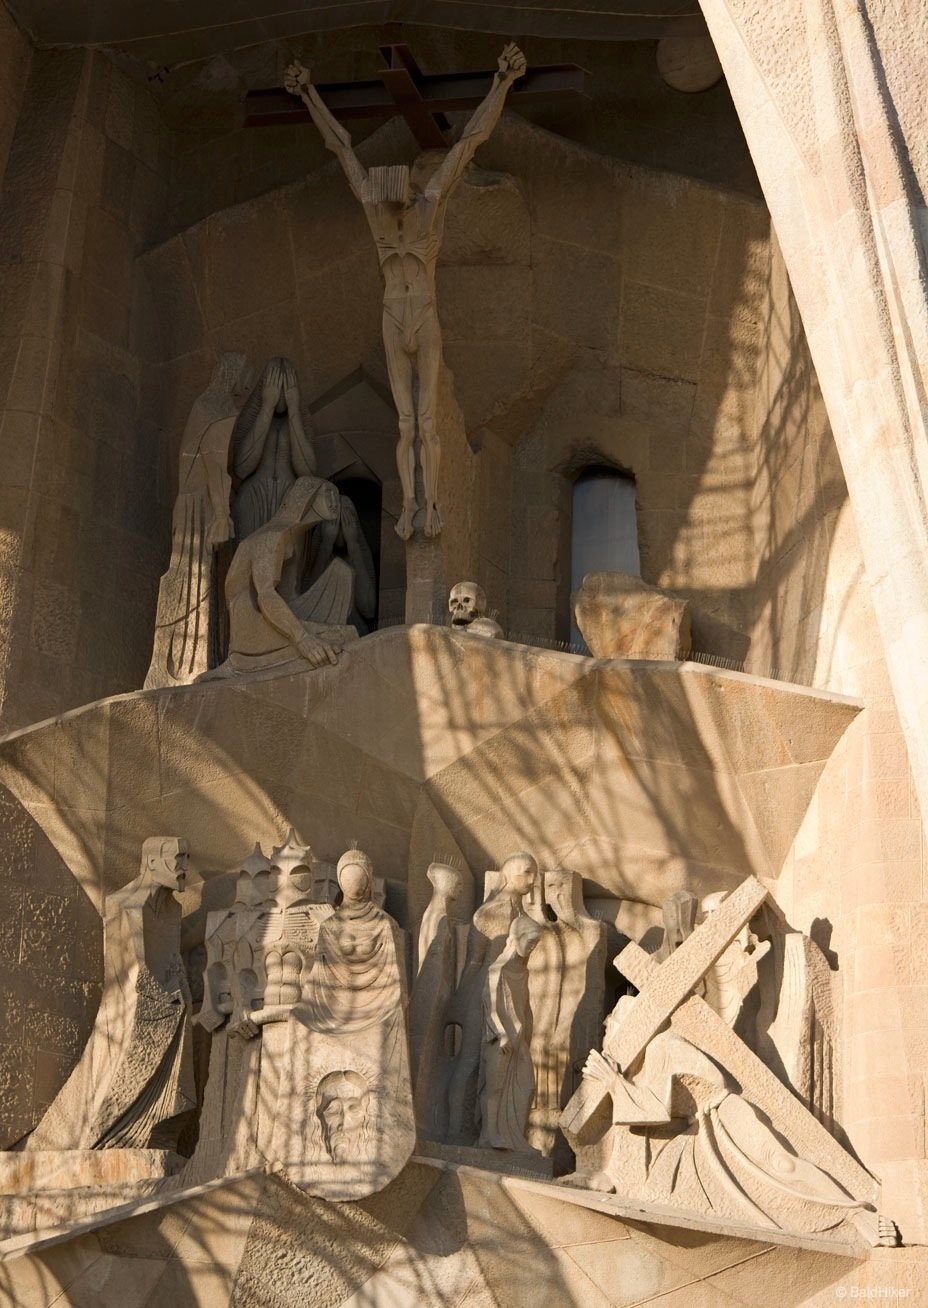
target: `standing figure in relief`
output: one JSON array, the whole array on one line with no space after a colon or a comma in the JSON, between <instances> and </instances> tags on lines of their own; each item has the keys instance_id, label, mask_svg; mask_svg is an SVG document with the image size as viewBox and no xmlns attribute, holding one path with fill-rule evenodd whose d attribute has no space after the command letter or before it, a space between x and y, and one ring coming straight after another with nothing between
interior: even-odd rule
<instances>
[{"instance_id":1,"label":"standing figure in relief","mask_svg":"<svg viewBox=\"0 0 928 1308\"><path fill-rule=\"evenodd\" d=\"M350 134L338 123L312 84L308 69L296 63L287 71L286 88L303 100L327 147L337 156L355 196L362 205L375 241L385 284L383 334L388 373L399 420L397 465L405 502L395 531L404 541L412 536L416 510L414 377L418 375L418 421L425 500L425 536L437 536L443 526L438 504L440 437L436 429L437 392L442 349L435 291L435 274L448 198L479 146L489 138L500 116L509 88L526 70L526 60L516 45L508 44L502 52L491 89L469 121L461 138L426 181L423 167L402 165L365 169L352 150Z\"/></svg>"},{"instance_id":2,"label":"standing figure in relief","mask_svg":"<svg viewBox=\"0 0 928 1308\"><path fill-rule=\"evenodd\" d=\"M475 913L468 938L466 959L459 984L447 1011L448 1039L459 1033L459 1042L448 1090L448 1140L455 1143L472 1144L476 1135L476 1097L483 1037L482 1002L488 970L503 951L512 921L523 912L523 899L532 893L538 874L537 862L531 854L521 852L508 857L500 870L500 886Z\"/></svg>"},{"instance_id":3,"label":"standing figure in relief","mask_svg":"<svg viewBox=\"0 0 928 1308\"><path fill-rule=\"evenodd\" d=\"M378 1191L397 1175L412 1153L416 1137L410 1077L406 1025L405 937L393 919L373 902L374 881L372 861L362 850L347 850L336 867L343 902L320 927L313 966L303 985L303 999L290 1012L285 1064L282 1070L270 1156L291 1182L317 1196L335 1200L359 1198Z\"/></svg>"},{"instance_id":4,"label":"standing figure in relief","mask_svg":"<svg viewBox=\"0 0 928 1308\"><path fill-rule=\"evenodd\" d=\"M208 912L205 929L206 963L204 974L204 998L194 1023L212 1033L222 1026L233 1012L248 1006L243 1002L241 973L250 969L242 957L242 941L262 916L262 910L271 893L271 865L257 842L252 853L242 861L236 883L235 900L230 908Z\"/></svg>"},{"instance_id":5,"label":"standing figure in relief","mask_svg":"<svg viewBox=\"0 0 928 1308\"><path fill-rule=\"evenodd\" d=\"M122 1148L171 1149L196 1106L189 1028L190 991L180 951L181 906L174 895L185 889L188 853L187 840L168 836L149 838L143 843L140 874L121 890L107 897L104 920L104 989L94 1027L80 1061L28 1141L29 1150Z\"/></svg>"},{"instance_id":6,"label":"standing figure in relief","mask_svg":"<svg viewBox=\"0 0 928 1308\"><path fill-rule=\"evenodd\" d=\"M747 923L706 973L703 995L710 1006L728 1025L742 1034L742 1024L739 1020L748 997L756 988L758 980L758 964L770 950L770 941L759 941ZM726 891L712 893L703 899L701 906L704 919L718 910L727 897Z\"/></svg>"},{"instance_id":7,"label":"standing figure in relief","mask_svg":"<svg viewBox=\"0 0 928 1308\"><path fill-rule=\"evenodd\" d=\"M170 564L161 579L152 658L145 682L146 689L189 683L221 661L221 602L216 551L234 535L230 509L231 481L228 468L230 443L236 418L254 375L244 354L225 353L217 364L208 388L194 402L182 438L179 458L178 491L173 511Z\"/></svg>"},{"instance_id":8,"label":"standing figure in relief","mask_svg":"<svg viewBox=\"0 0 928 1308\"><path fill-rule=\"evenodd\" d=\"M532 1012L529 994L528 959L546 929L531 918L521 913L511 924L503 951L489 969L483 999L484 1043L480 1077L479 1104L481 1128L478 1146L534 1154L525 1134L536 1085L531 1051L532 1029Z\"/></svg>"},{"instance_id":9,"label":"standing figure in relief","mask_svg":"<svg viewBox=\"0 0 928 1308\"><path fill-rule=\"evenodd\" d=\"M454 867L435 862L429 866L426 875L433 888L433 895L421 921L418 942L416 975L412 988L409 1015L411 1055L414 1072L417 1124L429 1139L442 1140L447 1130L447 1090L453 1062L445 1037L446 1014L456 989L465 954L469 927L460 919L464 874Z\"/></svg>"},{"instance_id":10,"label":"standing figure in relief","mask_svg":"<svg viewBox=\"0 0 928 1308\"><path fill-rule=\"evenodd\" d=\"M301 399L295 366L287 359L275 356L266 365L258 382L245 402L234 428L232 443L233 472L239 483L234 499L233 512L236 539L240 542L270 522L298 477L316 475L316 458L310 437L304 430L300 411Z\"/></svg>"},{"instance_id":11,"label":"standing figure in relief","mask_svg":"<svg viewBox=\"0 0 928 1308\"><path fill-rule=\"evenodd\" d=\"M566 867L544 872L545 900L554 917L530 959L529 978L532 1013L532 1054L536 1079L536 1093L530 1116L529 1142L545 1156L554 1154L558 1168L571 1162L558 1129L560 1113L578 1085L584 1058L600 1037L605 1013L606 926L585 911L580 875Z\"/></svg>"},{"instance_id":12,"label":"standing figure in relief","mask_svg":"<svg viewBox=\"0 0 928 1308\"><path fill-rule=\"evenodd\" d=\"M266 914L273 887L270 862L257 843L251 854L240 863L233 906L208 913L205 926L206 959L203 1002L195 1022L211 1034L209 1063L195 1152L184 1170L184 1185L195 1185L255 1166L261 1160L256 1151L259 1077L262 1052L260 1043L236 1039L230 1026L237 1015L251 1010L260 981L254 966L253 938Z\"/></svg>"}]
</instances>

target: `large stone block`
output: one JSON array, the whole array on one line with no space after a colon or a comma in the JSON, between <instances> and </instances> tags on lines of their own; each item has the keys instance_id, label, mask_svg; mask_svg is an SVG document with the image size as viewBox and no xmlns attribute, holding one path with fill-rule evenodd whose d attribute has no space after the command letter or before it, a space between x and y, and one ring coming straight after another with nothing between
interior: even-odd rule
<instances>
[{"instance_id":1,"label":"large stone block","mask_svg":"<svg viewBox=\"0 0 928 1308\"><path fill-rule=\"evenodd\" d=\"M597 658L633 658L676 660L686 656L691 645L688 602L669 595L629 574L597 572L585 575L580 588L571 595L571 602L577 624L591 652Z\"/></svg>"}]
</instances>

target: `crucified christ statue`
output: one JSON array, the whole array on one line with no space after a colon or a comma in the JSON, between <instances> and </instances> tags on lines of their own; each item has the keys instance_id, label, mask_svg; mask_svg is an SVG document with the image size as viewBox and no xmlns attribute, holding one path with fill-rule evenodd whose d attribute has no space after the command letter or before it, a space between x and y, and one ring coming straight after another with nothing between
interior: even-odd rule
<instances>
[{"instance_id":1,"label":"crucified christ statue","mask_svg":"<svg viewBox=\"0 0 928 1308\"><path fill-rule=\"evenodd\" d=\"M286 71L286 90L301 97L327 148L336 155L356 197L362 205L376 244L384 284L383 335L389 379L398 414L397 466L403 493L403 509L395 530L404 541L411 537L416 510L415 465L416 410L413 398L413 375L419 374L418 419L425 500L425 536L436 537L443 526L438 504L440 445L435 416L442 349L435 290L435 273L448 197L480 145L492 134L512 83L526 72L526 60L515 44L508 44L501 54L490 91L473 114L459 140L420 189L406 165L364 168L351 148L351 136L328 109L303 66L295 63Z\"/></svg>"}]
</instances>

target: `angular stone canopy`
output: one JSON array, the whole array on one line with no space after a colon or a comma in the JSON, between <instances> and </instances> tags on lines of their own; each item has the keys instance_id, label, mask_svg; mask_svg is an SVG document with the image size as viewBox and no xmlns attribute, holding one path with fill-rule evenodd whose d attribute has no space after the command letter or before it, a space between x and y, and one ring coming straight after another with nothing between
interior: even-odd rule
<instances>
[{"instance_id":1,"label":"angular stone canopy","mask_svg":"<svg viewBox=\"0 0 928 1308\"><path fill-rule=\"evenodd\" d=\"M411 919L422 913L429 891L424 869L434 857L463 857L477 877L517 848L531 848L543 863L564 861L587 879L592 893L658 905L676 889L732 887L749 872L776 878L827 759L859 707L850 699L696 664L597 660L419 626L382 631L348 648L337 666L316 672L114 696L0 741L0 777L46 833L95 903L130 879L140 842L153 830L178 830L189 837L192 864L206 878L233 865L256 840L280 837L291 823L324 859L356 839L372 852L379 874L409 886Z\"/></svg>"}]
</instances>

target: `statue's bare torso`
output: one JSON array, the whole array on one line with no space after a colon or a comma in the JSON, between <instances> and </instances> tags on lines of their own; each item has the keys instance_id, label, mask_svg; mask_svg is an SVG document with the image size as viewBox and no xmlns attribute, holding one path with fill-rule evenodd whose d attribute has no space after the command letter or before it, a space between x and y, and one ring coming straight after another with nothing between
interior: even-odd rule
<instances>
[{"instance_id":1,"label":"statue's bare torso","mask_svg":"<svg viewBox=\"0 0 928 1308\"><path fill-rule=\"evenodd\" d=\"M436 411L441 355L441 338L435 298L435 274L447 199L479 145L489 137L501 113L510 86L527 69L523 54L512 43L503 49L491 88L470 119L459 141L446 154L423 190L410 185L408 171L402 166L366 170L351 148L351 137L333 116L301 65L291 65L285 83L292 94L300 96L329 149L337 155L354 194L363 206L376 246L384 283L383 338L389 379L398 416L397 468L403 492L403 508L395 529L403 540L412 537L417 503L415 485L415 440L418 422L425 501L424 535L437 536L443 527L438 505L439 440ZM413 387L418 375L418 395Z\"/></svg>"}]
</instances>

